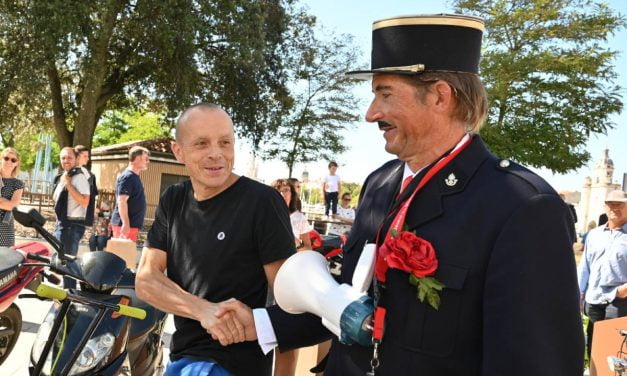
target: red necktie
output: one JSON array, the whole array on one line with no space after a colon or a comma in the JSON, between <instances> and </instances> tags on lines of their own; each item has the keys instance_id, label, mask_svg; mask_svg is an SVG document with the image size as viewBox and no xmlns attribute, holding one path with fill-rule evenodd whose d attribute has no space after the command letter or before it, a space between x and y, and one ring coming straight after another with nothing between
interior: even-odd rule
<instances>
[{"instance_id":1,"label":"red necktie","mask_svg":"<svg viewBox=\"0 0 627 376\"><path fill-rule=\"evenodd\" d=\"M406 177L402 183L402 185L399 194L403 192L407 187L410 183L412 181L413 177L414 176L410 175Z\"/></svg>"}]
</instances>

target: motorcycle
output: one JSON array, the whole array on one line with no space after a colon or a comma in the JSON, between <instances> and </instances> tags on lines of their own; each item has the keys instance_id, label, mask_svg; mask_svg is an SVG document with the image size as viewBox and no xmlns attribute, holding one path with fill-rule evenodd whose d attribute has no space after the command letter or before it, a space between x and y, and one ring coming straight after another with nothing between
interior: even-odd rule
<instances>
[{"instance_id":1,"label":"motorcycle","mask_svg":"<svg viewBox=\"0 0 627 376\"><path fill-rule=\"evenodd\" d=\"M37 285L38 280L45 276L54 283L59 283L59 280L48 274L42 274L43 267L26 262L30 254L35 254L41 256L49 256L49 252L47 248L41 246L35 242L29 242L10 248L4 247L0 247L0 366L4 362L11 352L17 341L21 331L22 323L22 317L20 309L14 302L18 295L24 288L28 288L32 285Z\"/></svg>"},{"instance_id":2,"label":"motorcycle","mask_svg":"<svg viewBox=\"0 0 627 376\"><path fill-rule=\"evenodd\" d=\"M343 248L346 243L347 235L321 235L315 230L310 231L310 238L312 250L321 254L326 258L329 265L329 270L334 277L338 279L341 274L341 269L343 258Z\"/></svg>"},{"instance_id":3,"label":"motorcycle","mask_svg":"<svg viewBox=\"0 0 627 376\"><path fill-rule=\"evenodd\" d=\"M36 295L20 295L25 298L53 299L53 304L40 327L32 348L30 375L62 376L99 375L161 375L163 371L163 347L162 334L167 315L137 298L134 287L135 275L123 259L110 252L93 252L80 256L70 256L65 254L59 241L43 228L44 219L34 208L28 211L14 210L14 217L20 224L34 229L58 252L49 257L31 254L27 257L40 262L36 265L48 268L55 273L78 280L80 289L69 289L65 290L42 284L36 288Z\"/></svg>"}]
</instances>

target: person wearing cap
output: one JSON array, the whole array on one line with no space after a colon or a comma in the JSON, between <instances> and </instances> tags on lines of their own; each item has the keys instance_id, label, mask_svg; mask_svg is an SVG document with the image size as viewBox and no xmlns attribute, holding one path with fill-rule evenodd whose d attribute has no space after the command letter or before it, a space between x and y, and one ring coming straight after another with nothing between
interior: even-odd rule
<instances>
[{"instance_id":1,"label":"person wearing cap","mask_svg":"<svg viewBox=\"0 0 627 376\"><path fill-rule=\"evenodd\" d=\"M594 323L602 320L627 316L627 198L624 192L620 190L615 190L608 193L605 199L605 210L608 218L608 222L592 230L588 234L578 272L583 311L590 318L586 328L587 338L587 351L589 356L592 343Z\"/></svg>"},{"instance_id":2,"label":"person wearing cap","mask_svg":"<svg viewBox=\"0 0 627 376\"><path fill-rule=\"evenodd\" d=\"M375 320L374 336L382 336L376 350L373 346L345 345L322 326L320 318L310 314L291 315L274 306L251 312L237 302L229 306L246 327L254 326L261 348L277 345L281 351L313 344L334 336L324 371L325 376L347 375L581 375L583 371L584 340L580 316L576 269L572 246L575 236L569 209L550 185L528 169L492 155L477 132L487 113L486 92L478 76L483 24L481 19L459 15L418 15L392 18L374 22L371 69L347 73L352 76L371 79L374 97L366 114L366 120L377 125L383 133L386 151L398 157L369 174L362 188L357 215L345 248L341 281L350 284L365 242L378 243L377 276L377 312L386 312ZM445 286L437 294L440 302L419 299L409 273L393 266L383 257L382 244L388 244L392 228L414 232L423 244L430 243L437 258L433 276Z\"/></svg>"}]
</instances>

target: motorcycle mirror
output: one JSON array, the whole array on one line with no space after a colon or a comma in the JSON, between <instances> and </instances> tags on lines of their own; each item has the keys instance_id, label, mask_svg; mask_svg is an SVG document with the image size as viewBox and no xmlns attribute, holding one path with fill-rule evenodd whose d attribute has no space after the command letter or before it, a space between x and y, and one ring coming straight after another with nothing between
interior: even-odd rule
<instances>
[{"instance_id":1,"label":"motorcycle mirror","mask_svg":"<svg viewBox=\"0 0 627 376\"><path fill-rule=\"evenodd\" d=\"M15 220L22 225L26 227L35 228L39 226L43 226L46 221L40 213L35 209L22 206L18 206L12 210Z\"/></svg>"},{"instance_id":2,"label":"motorcycle mirror","mask_svg":"<svg viewBox=\"0 0 627 376\"><path fill-rule=\"evenodd\" d=\"M75 258L71 256L67 256L64 251L61 243L43 227L46 221L44 217L35 209L20 205L20 206L13 208L12 212L14 217L17 222L26 227L35 228L40 235L56 250L63 261L73 261Z\"/></svg>"}]
</instances>

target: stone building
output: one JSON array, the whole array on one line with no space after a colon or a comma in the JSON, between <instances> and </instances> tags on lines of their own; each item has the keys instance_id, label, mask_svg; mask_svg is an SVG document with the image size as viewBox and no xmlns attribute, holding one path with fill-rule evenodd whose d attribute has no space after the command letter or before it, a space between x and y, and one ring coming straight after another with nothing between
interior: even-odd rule
<instances>
[{"instance_id":1,"label":"stone building","mask_svg":"<svg viewBox=\"0 0 627 376\"><path fill-rule=\"evenodd\" d=\"M604 211L604 200L608 192L614 190L621 189L620 184L613 183L614 165L613 161L609 158L609 149L605 149L600 159L596 162L592 177L586 177L582 188L581 197L577 210L578 220L576 226L578 231L582 233L587 231L588 224L593 221L598 224L599 217Z\"/></svg>"}]
</instances>

